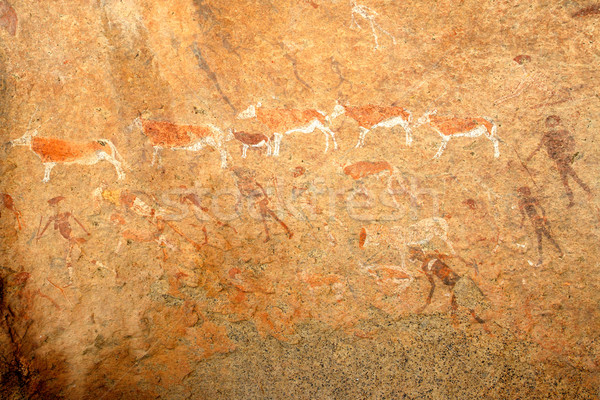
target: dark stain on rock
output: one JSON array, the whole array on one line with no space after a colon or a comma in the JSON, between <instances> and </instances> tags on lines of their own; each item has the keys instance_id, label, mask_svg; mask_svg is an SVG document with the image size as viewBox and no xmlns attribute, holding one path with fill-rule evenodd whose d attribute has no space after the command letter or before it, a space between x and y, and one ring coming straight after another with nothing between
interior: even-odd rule
<instances>
[{"instance_id":1,"label":"dark stain on rock","mask_svg":"<svg viewBox=\"0 0 600 400\"><path fill-rule=\"evenodd\" d=\"M208 78L212 81L216 89L219 93L224 102L225 101L235 114L237 114L237 110L235 106L231 102L220 86L219 82L215 73L213 72L205 58L203 56L201 51L196 42L193 43L192 50L197 59L199 68L203 70L207 74Z\"/></svg>"},{"instance_id":2,"label":"dark stain on rock","mask_svg":"<svg viewBox=\"0 0 600 400\"><path fill-rule=\"evenodd\" d=\"M589 6L581 9L573 14L572 15L573 18L577 18L584 17L592 15L599 15L600 13L600 4L594 4L596 5Z\"/></svg>"},{"instance_id":3,"label":"dark stain on rock","mask_svg":"<svg viewBox=\"0 0 600 400\"><path fill-rule=\"evenodd\" d=\"M0 0L0 24L7 32L13 36L15 36L17 31L18 19L17 15L14 9L8 2L4 0Z\"/></svg>"},{"instance_id":4,"label":"dark stain on rock","mask_svg":"<svg viewBox=\"0 0 600 400\"><path fill-rule=\"evenodd\" d=\"M118 21L111 20L110 11L113 1L104 1L100 3L103 32L109 43L111 50L108 57L111 69L112 82L115 92L119 95L121 108L120 113L128 118L139 110L160 110L164 104L169 104L172 97L170 86L161 76L153 54L148 44L146 28L140 27L134 31L129 29ZM168 109L160 115L166 118L171 117Z\"/></svg>"}]
</instances>

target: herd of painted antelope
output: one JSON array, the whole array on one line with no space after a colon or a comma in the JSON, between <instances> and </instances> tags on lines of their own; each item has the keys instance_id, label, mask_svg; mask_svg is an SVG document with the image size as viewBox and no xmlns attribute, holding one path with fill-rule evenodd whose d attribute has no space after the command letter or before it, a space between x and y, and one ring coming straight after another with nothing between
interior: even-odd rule
<instances>
[{"instance_id":1,"label":"herd of painted antelope","mask_svg":"<svg viewBox=\"0 0 600 400\"><path fill-rule=\"evenodd\" d=\"M147 136L154 150L152 164L161 163L161 153L162 149L198 151L208 146L218 151L222 168L227 168L228 154L224 144L228 141L235 140L241 144L243 159L250 147L265 147L267 156L279 156L282 139L286 136L297 133L312 133L318 130L325 135L325 152L329 151L329 139L333 142L334 149L338 148L334 132L330 127L335 119L345 114L357 123L360 130L356 148L364 146L366 135L376 128L387 128L402 127L406 136L406 145L411 146L413 139L412 130L423 125L428 125L440 135L442 140L439 149L433 158L441 157L450 139L460 137L474 138L484 136L492 142L494 149L494 157L500 157L499 140L496 134L497 126L490 118L484 117L463 118L450 116L438 116L436 110L429 110L413 124L411 112L401 107L369 105L363 106L350 106L337 104L330 115L313 109L264 108L259 104L250 106L238 115L237 119L255 119L268 129L268 133L249 133L231 128L225 131L214 125L181 125L166 121L151 120L140 117L135 118L131 127L138 129ZM37 129L28 129L23 136L8 143L13 146L28 146L41 160L45 168L43 182L49 182L52 168L58 164L69 164L92 165L104 160L112 164L115 168L119 179L123 179L125 175L123 168L124 160L113 143L107 139L97 139L86 142L76 142L50 137L39 137Z\"/></svg>"}]
</instances>

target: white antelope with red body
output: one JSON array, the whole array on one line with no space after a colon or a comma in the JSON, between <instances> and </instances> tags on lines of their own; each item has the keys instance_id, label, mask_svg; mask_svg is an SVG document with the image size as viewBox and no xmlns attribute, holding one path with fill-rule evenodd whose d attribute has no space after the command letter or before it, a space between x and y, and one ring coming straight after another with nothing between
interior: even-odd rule
<instances>
[{"instance_id":1,"label":"white antelope with red body","mask_svg":"<svg viewBox=\"0 0 600 400\"><path fill-rule=\"evenodd\" d=\"M208 146L220 152L221 168L227 168L227 153L224 144L224 136L222 131L217 127L211 124L205 125L179 125L165 121L148 120L137 116L133 121L134 125L140 129L144 135L149 138L154 150L152 161L153 166L157 160L160 165L161 161L161 151L166 148L173 150L183 150L196 152Z\"/></svg>"},{"instance_id":2,"label":"white antelope with red body","mask_svg":"<svg viewBox=\"0 0 600 400\"><path fill-rule=\"evenodd\" d=\"M363 147L366 136L372 130L380 127L387 128L393 128L400 125L404 130L406 135L406 145L410 146L412 143L412 132L409 125L412 121L412 116L411 112L401 107L391 106L386 107L373 105L357 106L345 106L338 104L334 107L333 113L326 118L331 122L338 117L345 114L357 122L361 131L355 148Z\"/></svg>"},{"instance_id":3,"label":"white antelope with red body","mask_svg":"<svg viewBox=\"0 0 600 400\"><path fill-rule=\"evenodd\" d=\"M93 165L103 160L107 161L115 167L117 174L119 180L124 179L126 174L123 171L122 165L124 161L111 141L106 139L97 139L86 142L76 142L48 137L37 137L38 132L36 128L35 130L26 132L22 137L9 142L13 146L26 146L40 158L45 168L43 182L49 182L51 171L56 164L62 164L69 165L73 164L86 165Z\"/></svg>"},{"instance_id":4,"label":"white antelope with red body","mask_svg":"<svg viewBox=\"0 0 600 400\"><path fill-rule=\"evenodd\" d=\"M270 156L272 152L271 139L267 136L263 134L259 133L249 133L242 131L236 131L230 128L230 133L227 139L228 141L234 139L238 140L242 145L242 158L246 158L248 148L251 147L257 148L262 147L266 147L267 151L267 156Z\"/></svg>"},{"instance_id":5,"label":"white antelope with red body","mask_svg":"<svg viewBox=\"0 0 600 400\"><path fill-rule=\"evenodd\" d=\"M331 137L334 145L334 149L337 149L337 143L335 137L335 133L326 126L326 115L322 112L312 109L302 110L281 108L269 109L262 108L260 102L256 106L252 105L242 112L238 114L237 119L246 119L255 118L270 129L273 134L274 142L273 156L279 155L281 141L284 135L288 135L294 133L311 133L318 129L325 135L326 141L325 152L327 152L329 147L329 138Z\"/></svg>"},{"instance_id":6,"label":"white antelope with red body","mask_svg":"<svg viewBox=\"0 0 600 400\"><path fill-rule=\"evenodd\" d=\"M442 138L442 142L437 152L433 158L439 158L444 151L450 139L456 137L463 137L474 138L484 136L493 143L494 149L494 158L500 157L499 144L499 140L497 136L497 126L489 117L460 118L449 116L436 116L437 110L433 110L427 112L420 118L415 126L416 127L426 124L430 125Z\"/></svg>"}]
</instances>

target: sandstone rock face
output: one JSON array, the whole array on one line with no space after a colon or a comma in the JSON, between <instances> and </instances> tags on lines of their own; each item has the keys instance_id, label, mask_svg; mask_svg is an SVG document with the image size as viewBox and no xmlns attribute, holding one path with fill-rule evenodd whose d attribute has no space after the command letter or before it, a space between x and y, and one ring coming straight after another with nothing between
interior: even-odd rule
<instances>
[{"instance_id":1,"label":"sandstone rock face","mask_svg":"<svg viewBox=\"0 0 600 400\"><path fill-rule=\"evenodd\" d=\"M600 6L590 1L509 1L271 0L68 0L53 2L0 0L0 200L0 373L2 398L137 399L153 398L260 399L305 398L328 399L512 399L597 398L600 355L599 226L599 74L600 50L595 33L600 22Z\"/></svg>"}]
</instances>

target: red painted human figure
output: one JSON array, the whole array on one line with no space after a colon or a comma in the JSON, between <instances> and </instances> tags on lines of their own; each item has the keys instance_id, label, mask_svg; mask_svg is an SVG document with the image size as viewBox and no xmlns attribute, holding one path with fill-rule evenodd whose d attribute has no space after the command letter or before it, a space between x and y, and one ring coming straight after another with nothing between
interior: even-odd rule
<instances>
[{"instance_id":1,"label":"red painted human figure","mask_svg":"<svg viewBox=\"0 0 600 400\"><path fill-rule=\"evenodd\" d=\"M562 257L563 253L560 247L551 234L549 222L547 220L544 209L536 198L532 195L529 187L522 187L518 189L518 193L520 194L519 207L522 217L521 222L521 226L523 226L526 216L530 219L532 226L537 234L539 260L537 265L540 265L543 261L543 252L542 239L544 235L554 245Z\"/></svg>"},{"instance_id":2,"label":"red painted human figure","mask_svg":"<svg viewBox=\"0 0 600 400\"><path fill-rule=\"evenodd\" d=\"M574 197L573 192L569 185L568 180L570 176L588 195L591 194L591 190L578 176L571 165L575 154L575 142L571 134L567 130L559 128L561 121L560 116L552 115L546 118L546 125L550 130L544 133L541 140L538 145L527 158L527 162L544 146L549 157L555 162L567 195L569 202L568 207L574 206Z\"/></svg>"},{"instance_id":3,"label":"red painted human figure","mask_svg":"<svg viewBox=\"0 0 600 400\"><path fill-rule=\"evenodd\" d=\"M76 217L72 212L61 212L59 203L66 198L59 196L48 200L48 204L56 210L55 214L48 218L47 222L41 231L36 236L36 241L43 237L50 224L53 224L54 231L58 231L63 238L68 241L69 245L66 257L66 265L70 278L72 274L71 261L71 256L73 247L77 246L82 254L84 253L80 245L88 240L84 237L76 236L74 235L71 223L71 219L77 223L88 237L90 233ZM40 227L41 227L43 219L42 217L40 220ZM94 259L89 261L95 263Z\"/></svg>"},{"instance_id":4,"label":"red painted human figure","mask_svg":"<svg viewBox=\"0 0 600 400\"><path fill-rule=\"evenodd\" d=\"M270 240L269 228L267 222L267 217L271 217L282 226L290 239L293 237L293 233L289 228L277 215L269 206L270 199L263 186L254 179L254 172L244 168L235 168L233 171L237 179L237 185L242 196L249 198L256 199L255 205L260 213L266 235L265 242Z\"/></svg>"}]
</instances>

